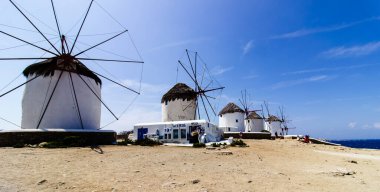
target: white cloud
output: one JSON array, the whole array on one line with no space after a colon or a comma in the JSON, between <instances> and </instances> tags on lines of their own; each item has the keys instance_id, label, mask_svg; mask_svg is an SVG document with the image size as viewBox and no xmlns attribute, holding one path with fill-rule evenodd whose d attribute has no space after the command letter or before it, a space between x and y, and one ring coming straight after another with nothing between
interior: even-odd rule
<instances>
[{"instance_id":1,"label":"white cloud","mask_svg":"<svg viewBox=\"0 0 380 192\"><path fill-rule=\"evenodd\" d=\"M362 100L368 100L374 98L373 96L361 96L357 97L349 97L337 98L333 99L336 101L340 101L340 102L342 101L347 102L347 101Z\"/></svg>"},{"instance_id":2,"label":"white cloud","mask_svg":"<svg viewBox=\"0 0 380 192\"><path fill-rule=\"evenodd\" d=\"M376 108L372 109L377 112L380 112L380 107L378 107Z\"/></svg>"},{"instance_id":3,"label":"white cloud","mask_svg":"<svg viewBox=\"0 0 380 192\"><path fill-rule=\"evenodd\" d=\"M329 68L327 67L325 68L309 69L295 71L283 73L282 75L296 75L310 73L322 72L329 71L337 71L353 69L362 68L377 65L379 64L363 64L361 65L354 65L338 67L333 67Z\"/></svg>"},{"instance_id":4,"label":"white cloud","mask_svg":"<svg viewBox=\"0 0 380 192\"><path fill-rule=\"evenodd\" d=\"M325 75L321 75L319 76L314 76L309 78L308 81L312 82L317 81L325 80L329 77Z\"/></svg>"},{"instance_id":5,"label":"white cloud","mask_svg":"<svg viewBox=\"0 0 380 192\"><path fill-rule=\"evenodd\" d=\"M316 28L308 29L303 29L287 33L279 35L273 36L272 39L282 39L295 38L299 37L313 34L318 33L334 31L346 28L351 26L353 25L347 24L343 24L341 25L333 26Z\"/></svg>"},{"instance_id":6,"label":"white cloud","mask_svg":"<svg viewBox=\"0 0 380 192\"><path fill-rule=\"evenodd\" d=\"M104 128L105 129L111 129L116 131L119 132L133 129L133 125L140 123L160 122L161 120L161 114L160 103L156 103L158 104L147 105L135 104L136 107L132 107L123 117L108 127ZM154 106L156 107L152 107L152 105Z\"/></svg>"},{"instance_id":7,"label":"white cloud","mask_svg":"<svg viewBox=\"0 0 380 192\"><path fill-rule=\"evenodd\" d=\"M146 93L153 94L157 94L162 93L170 89L170 85L166 84L153 84L149 83L141 82L141 94L148 94ZM128 79L126 79L122 81L122 84L137 91L139 91L140 86L140 82L136 80ZM120 86L115 84L110 84L110 86L111 88L118 87Z\"/></svg>"},{"instance_id":8,"label":"white cloud","mask_svg":"<svg viewBox=\"0 0 380 192\"><path fill-rule=\"evenodd\" d=\"M369 129L370 127L370 125L366 124L362 125L362 128L365 129Z\"/></svg>"},{"instance_id":9,"label":"white cloud","mask_svg":"<svg viewBox=\"0 0 380 192\"><path fill-rule=\"evenodd\" d=\"M233 69L233 67L231 66L225 67L221 66L217 65L219 66L215 66L211 71L213 76L214 75L221 75Z\"/></svg>"},{"instance_id":10,"label":"white cloud","mask_svg":"<svg viewBox=\"0 0 380 192\"><path fill-rule=\"evenodd\" d=\"M371 42L363 45L359 45L348 47L343 46L330 49L321 53L321 56L327 57L328 58L341 57L358 56L367 55L372 53L376 51L380 48L380 41L376 41L378 42Z\"/></svg>"},{"instance_id":11,"label":"white cloud","mask_svg":"<svg viewBox=\"0 0 380 192\"><path fill-rule=\"evenodd\" d=\"M380 122L376 122L373 124L373 128L378 129L380 129Z\"/></svg>"},{"instance_id":12,"label":"white cloud","mask_svg":"<svg viewBox=\"0 0 380 192\"><path fill-rule=\"evenodd\" d=\"M380 122L376 122L371 125L369 124L365 124L361 127L364 129L380 129Z\"/></svg>"},{"instance_id":13,"label":"white cloud","mask_svg":"<svg viewBox=\"0 0 380 192\"><path fill-rule=\"evenodd\" d=\"M357 122L350 122L348 125L349 128L356 128L357 124Z\"/></svg>"},{"instance_id":14,"label":"white cloud","mask_svg":"<svg viewBox=\"0 0 380 192\"><path fill-rule=\"evenodd\" d=\"M230 95L225 94L221 94L220 97L220 99L222 103L226 103L238 100L237 98L229 96ZM224 107L223 105L222 107Z\"/></svg>"},{"instance_id":15,"label":"white cloud","mask_svg":"<svg viewBox=\"0 0 380 192\"><path fill-rule=\"evenodd\" d=\"M253 42L251 39L250 41L249 41L244 45L243 50L243 55L247 55L245 54L249 53L250 50L254 47Z\"/></svg>"},{"instance_id":16,"label":"white cloud","mask_svg":"<svg viewBox=\"0 0 380 192\"><path fill-rule=\"evenodd\" d=\"M379 17L372 17L370 18L369 18L353 22L345 24L335 25L331 26L314 28L306 29L302 29L287 33L279 35L274 36L270 39L284 39L295 38L303 36L305 36L318 33L328 32L335 31L350 27L366 22L377 20L379 20Z\"/></svg>"},{"instance_id":17,"label":"white cloud","mask_svg":"<svg viewBox=\"0 0 380 192\"><path fill-rule=\"evenodd\" d=\"M314 76L307 78L294 80L286 81L279 82L273 85L272 88L273 89L278 89L282 88L291 87L297 85L308 83L324 81L330 80L336 77L324 75L320 75L318 76Z\"/></svg>"},{"instance_id":18,"label":"white cloud","mask_svg":"<svg viewBox=\"0 0 380 192\"><path fill-rule=\"evenodd\" d=\"M157 122L161 121L161 105L160 101L163 94L170 89L170 85L164 84L159 84L147 83L143 82L145 83L141 83L141 95L139 95L137 99L127 110L119 120L114 122L108 126L103 129L111 129L119 132L127 130L132 130L134 124L140 123L153 122ZM135 80L128 79L122 81L124 85L134 87L139 87L140 82ZM132 94L117 98L120 102L124 102L130 98ZM112 122L106 116L102 125ZM111 85L111 89L112 88L118 85ZM113 102L116 102L114 98ZM119 113L116 114L119 115Z\"/></svg>"},{"instance_id":19,"label":"white cloud","mask_svg":"<svg viewBox=\"0 0 380 192\"><path fill-rule=\"evenodd\" d=\"M243 76L242 79L254 79L260 77L257 75L246 75L248 76Z\"/></svg>"}]
</instances>

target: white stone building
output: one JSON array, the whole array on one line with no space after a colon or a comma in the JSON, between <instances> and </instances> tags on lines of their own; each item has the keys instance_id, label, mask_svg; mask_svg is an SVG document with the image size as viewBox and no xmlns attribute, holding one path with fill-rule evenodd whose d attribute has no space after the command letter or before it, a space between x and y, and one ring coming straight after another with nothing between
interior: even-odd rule
<instances>
[{"instance_id":1,"label":"white stone building","mask_svg":"<svg viewBox=\"0 0 380 192\"><path fill-rule=\"evenodd\" d=\"M145 123L135 124L134 129L133 140L140 140L146 137L156 139L162 142L167 143L180 143L185 144L202 142L200 143L215 142L221 141L223 132L215 125L204 120L190 120L188 121L175 121L167 122Z\"/></svg>"},{"instance_id":2,"label":"white stone building","mask_svg":"<svg viewBox=\"0 0 380 192\"><path fill-rule=\"evenodd\" d=\"M273 115L270 115L269 118L268 117L266 124L267 122L267 131L271 132L271 135L274 136L278 136L283 135L282 126L281 128L282 121L277 117Z\"/></svg>"},{"instance_id":3,"label":"white stone building","mask_svg":"<svg viewBox=\"0 0 380 192\"><path fill-rule=\"evenodd\" d=\"M162 122L178 121L191 120L195 120L196 112L196 105L197 93L191 88L185 84L181 83L177 83L174 87L170 89L167 93L163 95L161 102L162 108Z\"/></svg>"},{"instance_id":4,"label":"white stone building","mask_svg":"<svg viewBox=\"0 0 380 192\"><path fill-rule=\"evenodd\" d=\"M228 132L243 132L245 131L244 122L245 113L240 107L233 103L228 103L219 113L219 126L223 131Z\"/></svg>"},{"instance_id":5,"label":"white stone building","mask_svg":"<svg viewBox=\"0 0 380 192\"><path fill-rule=\"evenodd\" d=\"M259 115L254 111L253 111L249 113L249 114L246 118L244 122L245 126L245 132L260 132L266 129L266 122L264 118Z\"/></svg>"},{"instance_id":6,"label":"white stone building","mask_svg":"<svg viewBox=\"0 0 380 192\"><path fill-rule=\"evenodd\" d=\"M58 56L29 66L23 72L29 82L25 86L22 102L22 120L21 127L25 129L78 129L95 130L100 128L101 102L100 103L101 93L101 80L81 62L71 57Z\"/></svg>"}]
</instances>

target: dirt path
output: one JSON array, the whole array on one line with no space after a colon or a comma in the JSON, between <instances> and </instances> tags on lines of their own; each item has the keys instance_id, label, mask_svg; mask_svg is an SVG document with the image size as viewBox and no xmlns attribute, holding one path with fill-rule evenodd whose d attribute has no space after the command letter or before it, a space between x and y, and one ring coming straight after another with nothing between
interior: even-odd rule
<instances>
[{"instance_id":1,"label":"dirt path","mask_svg":"<svg viewBox=\"0 0 380 192\"><path fill-rule=\"evenodd\" d=\"M141 191L267 191L378 191L380 184L380 163L379 159L361 158L355 158L362 156L380 157L380 151L370 151L330 146L306 144L291 140L245 140L251 146L247 148L230 148L222 150L211 150L180 147L161 146L157 147L126 146L108 146L102 147L104 154L97 153L88 148L51 149L29 148L0 148L0 191ZM331 155L337 153L344 155ZM221 151L233 153L221 153Z\"/></svg>"}]
</instances>

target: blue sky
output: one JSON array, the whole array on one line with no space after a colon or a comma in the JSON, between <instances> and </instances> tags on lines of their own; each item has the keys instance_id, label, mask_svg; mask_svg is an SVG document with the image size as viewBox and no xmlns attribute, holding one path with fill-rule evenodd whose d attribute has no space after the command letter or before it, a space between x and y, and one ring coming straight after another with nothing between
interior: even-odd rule
<instances>
[{"instance_id":1,"label":"blue sky","mask_svg":"<svg viewBox=\"0 0 380 192\"><path fill-rule=\"evenodd\" d=\"M131 128L134 123L157 121L161 119L160 97L176 82L177 61L183 54L185 49L196 51L201 55L217 80L226 87L219 100L220 106L232 102L238 103L240 91L246 89L251 96L250 100L257 109L264 99L270 103L271 112L276 113L279 106L283 106L293 126L298 127L291 133L308 134L314 137L320 137L332 139L380 138L380 91L377 87L380 79L380 37L380 2L376 1L298 1L211 0L173 1L166 0L114 1L97 0L90 12L89 19L84 28L82 35L119 32L123 29L100 8L102 7L127 28L145 62L144 67L141 95L136 100L134 95L105 82L103 86L103 97L115 110L119 115L133 101L122 119L106 127L118 131ZM10 26L34 30L8 1L1 1L0 6L0 29L34 42L43 39L37 33L8 27ZM90 1L56 1L58 16L65 35L74 35L79 26L70 29L82 16ZM15 0L33 15L32 19L44 33L57 34L49 0L38 0L33 3ZM103 63L100 65L108 70L115 78L138 90L141 65ZM16 122L20 122L22 89L0 99L0 117ZM3 70L0 76L0 88L4 87L27 66L29 61L2 62ZM101 48L131 58L139 58L127 35ZM39 56L44 53L28 46L0 51L0 57ZM91 45L109 37L109 35L81 36L78 48L83 50L87 43ZM0 39L0 49L21 44L1 34ZM110 58L116 56L96 50L87 54L92 57L99 56ZM112 118L103 110L102 125L112 122ZM1 129L18 129L3 120L0 124ZM20 76L8 89L26 80ZM92 63L86 63L95 70L103 71L99 66ZM42 42L38 44L49 48L48 44Z\"/></svg>"}]
</instances>

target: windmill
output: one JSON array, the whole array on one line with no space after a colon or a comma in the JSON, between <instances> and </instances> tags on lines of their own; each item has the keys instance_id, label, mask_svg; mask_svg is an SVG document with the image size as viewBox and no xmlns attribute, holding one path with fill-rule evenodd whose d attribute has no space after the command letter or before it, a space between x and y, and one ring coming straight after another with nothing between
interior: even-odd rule
<instances>
[{"instance_id":1,"label":"windmill","mask_svg":"<svg viewBox=\"0 0 380 192\"><path fill-rule=\"evenodd\" d=\"M195 108L194 119L201 119L201 113L200 106L202 107L204 112L206 115L209 122L210 122L210 118L209 109L211 109L212 114L217 117L217 114L210 100L211 99L215 100L217 97L210 95L210 93L223 90L225 87L221 86L216 80L211 77L212 76L205 63L202 59L197 52L192 52L186 49L185 52L185 59L179 59L178 62L179 64L194 84L194 91L196 95L195 104ZM200 70L199 67L200 67L198 62L202 62L201 67L204 69ZM184 108L184 110L191 106L190 104Z\"/></svg>"},{"instance_id":2,"label":"windmill","mask_svg":"<svg viewBox=\"0 0 380 192\"><path fill-rule=\"evenodd\" d=\"M118 22L107 11L106 13L124 29L112 36L96 43L80 51L78 47L79 40L90 11L93 6L94 2L103 9L100 4L93 0L91 0L78 30L73 41L69 41L70 37L62 32L56 10L53 0L50 1L58 34L60 41L60 45L56 46L28 16L23 8L12 0L8 0L15 9L16 9L44 40L49 46L49 48L41 46L5 31L0 29L1 34L35 48L43 51L50 56L32 57L0 58L0 60L6 61L15 60L39 60L39 62L31 65L26 68L23 73L27 80L23 83L11 89L0 95L2 97L12 92L25 85L24 95L22 104L23 110L22 123L21 128L31 128L35 129L48 128L79 129L100 129L100 120L101 106L102 104L117 121L123 114L117 115L114 113L101 97L101 79L106 80L129 91L133 94L140 95L140 90L134 89L114 79L101 74L87 67L84 63L89 62L103 62L130 63L143 64L142 58L136 59L96 58L87 56L87 52L94 51L95 49L102 50L98 47L103 45L118 37L128 34L128 30Z\"/></svg>"},{"instance_id":3,"label":"windmill","mask_svg":"<svg viewBox=\"0 0 380 192\"><path fill-rule=\"evenodd\" d=\"M264 109L262 104L260 105L261 107L261 114L264 119L266 119L264 112Z\"/></svg>"},{"instance_id":4,"label":"windmill","mask_svg":"<svg viewBox=\"0 0 380 192\"><path fill-rule=\"evenodd\" d=\"M241 99L240 97L239 101L242 106L245 113L246 117L248 116L250 112L253 112L257 110L249 110L249 109L251 105L252 104L248 103L247 98L247 94L246 90L242 91L241 92Z\"/></svg>"},{"instance_id":5,"label":"windmill","mask_svg":"<svg viewBox=\"0 0 380 192\"><path fill-rule=\"evenodd\" d=\"M290 120L288 120L284 112L284 107L282 106L280 106L279 109L281 117L282 128L283 134L284 135L288 135L289 128L290 129L296 129L296 127L288 127L288 122L289 124Z\"/></svg>"},{"instance_id":6,"label":"windmill","mask_svg":"<svg viewBox=\"0 0 380 192\"><path fill-rule=\"evenodd\" d=\"M256 131L260 131L263 130L263 123L260 121L264 118L257 114L258 111L263 111L261 110L252 110L250 109L252 105L252 104L248 102L247 95L247 91L245 90L243 91L241 91L241 97L239 100L239 101L243 108L245 115L245 131L248 132L249 132L255 129Z\"/></svg>"},{"instance_id":7,"label":"windmill","mask_svg":"<svg viewBox=\"0 0 380 192\"><path fill-rule=\"evenodd\" d=\"M281 130L281 123L282 121L276 116L271 114L269 110L269 106L267 102L265 101L264 100L264 105L266 109L267 113L267 116L268 128L272 135L273 136L278 136Z\"/></svg>"},{"instance_id":8,"label":"windmill","mask_svg":"<svg viewBox=\"0 0 380 192\"><path fill-rule=\"evenodd\" d=\"M269 106L267 102L265 101L264 100L264 105L267 112L267 118L269 122L269 119L271 116L269 109Z\"/></svg>"}]
</instances>

